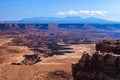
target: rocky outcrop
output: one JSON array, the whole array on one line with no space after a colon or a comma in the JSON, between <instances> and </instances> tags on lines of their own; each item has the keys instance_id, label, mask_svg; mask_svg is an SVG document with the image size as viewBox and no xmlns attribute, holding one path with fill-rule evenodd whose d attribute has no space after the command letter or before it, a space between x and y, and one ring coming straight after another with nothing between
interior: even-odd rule
<instances>
[{"instance_id":1,"label":"rocky outcrop","mask_svg":"<svg viewBox=\"0 0 120 80\"><path fill-rule=\"evenodd\" d=\"M120 40L104 40L96 44L96 49L97 51L106 52L113 52L115 54L120 54Z\"/></svg>"},{"instance_id":2,"label":"rocky outcrop","mask_svg":"<svg viewBox=\"0 0 120 80\"><path fill-rule=\"evenodd\" d=\"M72 74L74 78L74 80L120 80L120 56L115 56L108 54L104 54L97 52L95 52L91 57L88 53L84 54L83 55L81 59L79 60L77 64L72 64Z\"/></svg>"},{"instance_id":3,"label":"rocky outcrop","mask_svg":"<svg viewBox=\"0 0 120 80\"><path fill-rule=\"evenodd\" d=\"M40 56L39 58L38 54L33 54L29 55L23 55L24 59L20 62L22 63L12 63L12 65L32 65L40 61Z\"/></svg>"}]
</instances>

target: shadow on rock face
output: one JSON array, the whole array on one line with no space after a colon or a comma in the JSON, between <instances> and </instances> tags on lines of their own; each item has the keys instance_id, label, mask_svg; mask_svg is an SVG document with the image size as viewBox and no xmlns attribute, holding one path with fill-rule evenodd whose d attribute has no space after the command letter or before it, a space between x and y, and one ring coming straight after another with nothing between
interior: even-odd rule
<instances>
[{"instance_id":1,"label":"shadow on rock face","mask_svg":"<svg viewBox=\"0 0 120 80\"><path fill-rule=\"evenodd\" d=\"M87 54L89 53L83 54L82 58L77 62L79 63L73 64L72 65L72 75L74 79L75 80L120 80L120 58L119 56L115 56L111 54L112 55L108 54L103 54L99 52L94 52L96 53L92 53L94 54L92 55Z\"/></svg>"}]
</instances>

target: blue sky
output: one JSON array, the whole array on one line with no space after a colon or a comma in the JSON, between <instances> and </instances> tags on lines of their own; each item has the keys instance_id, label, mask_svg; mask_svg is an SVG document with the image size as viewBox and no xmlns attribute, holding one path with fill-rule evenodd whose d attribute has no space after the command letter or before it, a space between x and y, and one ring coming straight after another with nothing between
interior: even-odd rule
<instances>
[{"instance_id":1,"label":"blue sky","mask_svg":"<svg viewBox=\"0 0 120 80\"><path fill-rule=\"evenodd\" d=\"M105 19L110 20L116 21L120 21L120 0L0 0L0 21L9 20L18 20L24 18L41 17L61 17L72 16L89 17L96 17Z\"/></svg>"}]
</instances>

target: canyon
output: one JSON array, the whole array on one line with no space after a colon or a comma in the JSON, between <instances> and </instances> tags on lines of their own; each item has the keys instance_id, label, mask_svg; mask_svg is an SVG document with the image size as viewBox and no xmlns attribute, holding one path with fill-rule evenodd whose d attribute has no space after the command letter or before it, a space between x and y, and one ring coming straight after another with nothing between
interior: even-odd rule
<instances>
[{"instance_id":1,"label":"canyon","mask_svg":"<svg viewBox=\"0 0 120 80\"><path fill-rule=\"evenodd\" d=\"M104 57L102 54L111 52L112 56L116 55L119 56L119 54L114 54L112 53L113 51L105 51L109 49L107 48L102 49L105 43L109 44L108 43L118 45L115 41L119 39L120 35L119 30L119 24L34 24L6 23L0 23L0 74L0 80L79 80L78 76L73 73L77 73L76 71L77 69L75 69L71 66L81 63L81 62L77 61L79 60L81 61L82 57L87 53L89 54L90 58L92 58L94 54L94 52L99 51L102 53L100 56ZM81 66L78 66L78 73L79 73L79 69L81 72ZM115 40L110 42L109 40L107 41L106 39L111 39ZM89 78L92 78L85 75L83 75ZM92 73L90 73L94 75L96 74ZM119 80L119 77L116 78ZM114 28L111 26L115 26ZM113 31L108 31L111 30ZM89 73L84 73L87 74ZM89 79L84 79L87 80Z\"/></svg>"}]
</instances>

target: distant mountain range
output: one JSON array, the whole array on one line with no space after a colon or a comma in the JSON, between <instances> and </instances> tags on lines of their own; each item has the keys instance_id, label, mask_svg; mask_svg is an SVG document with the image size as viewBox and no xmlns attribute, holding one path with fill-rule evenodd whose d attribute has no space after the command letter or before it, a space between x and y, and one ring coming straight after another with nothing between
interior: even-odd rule
<instances>
[{"instance_id":1,"label":"distant mountain range","mask_svg":"<svg viewBox=\"0 0 120 80\"><path fill-rule=\"evenodd\" d=\"M41 23L39 24L44 23L46 24L49 23L61 24L62 22L62 24L65 23L76 23L89 24L116 24L120 22L118 22L110 21L98 18L91 17L87 18L75 17L66 17L62 18L50 17L38 17L34 18L25 18L20 20L12 21L4 21L7 22L12 22L25 23Z\"/></svg>"}]
</instances>

